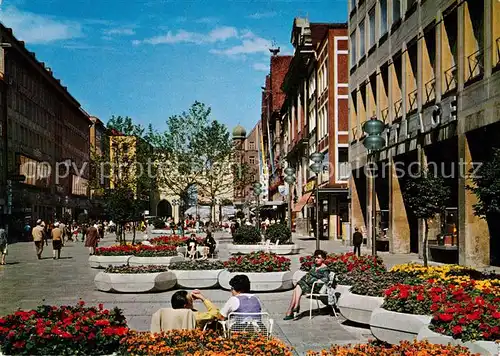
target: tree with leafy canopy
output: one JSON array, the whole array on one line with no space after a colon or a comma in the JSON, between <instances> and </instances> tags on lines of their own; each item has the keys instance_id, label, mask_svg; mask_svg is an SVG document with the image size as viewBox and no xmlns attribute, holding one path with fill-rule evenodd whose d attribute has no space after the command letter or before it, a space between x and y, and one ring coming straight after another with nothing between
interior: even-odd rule
<instances>
[{"instance_id":1,"label":"tree with leafy canopy","mask_svg":"<svg viewBox=\"0 0 500 356\"><path fill-rule=\"evenodd\" d=\"M110 157L91 152L91 169L94 173L90 181L90 187L99 190L103 198L102 203L106 212L117 225L117 238L121 243L125 243L125 231L124 227L127 222L133 222L133 243L135 243L136 224L142 217L142 213L149 205L149 197L154 181L145 169L148 165L148 160L151 153L151 147L144 137L145 129L140 125L135 125L130 117L113 116L109 121L107 126L113 136ZM102 182L105 177L109 178L109 187L103 188ZM108 163L108 158L113 161Z\"/></svg>"},{"instance_id":2,"label":"tree with leafy canopy","mask_svg":"<svg viewBox=\"0 0 500 356\"><path fill-rule=\"evenodd\" d=\"M211 206L211 217L215 212L216 199L221 197L228 196L233 190L232 168L233 164L233 145L230 134L226 126L214 120L205 129L202 133L195 138L193 145L201 163L201 170L198 179L198 192L209 199Z\"/></svg>"},{"instance_id":3,"label":"tree with leafy canopy","mask_svg":"<svg viewBox=\"0 0 500 356\"><path fill-rule=\"evenodd\" d=\"M490 160L484 162L474 174L474 167L469 172L471 175L472 185L468 185L467 189L473 192L476 196L478 200L476 204L473 205L474 214L479 217L486 220L491 217L500 217L500 149L494 148Z\"/></svg>"},{"instance_id":4,"label":"tree with leafy canopy","mask_svg":"<svg viewBox=\"0 0 500 356\"><path fill-rule=\"evenodd\" d=\"M444 178L435 175L431 172L425 169L419 176L408 178L405 183L403 193L404 200L409 209L412 211L416 218L423 220L425 225L423 247L423 254L424 266L428 267L428 256L427 252L428 246L428 220L445 211L450 194L450 188L445 183Z\"/></svg>"}]
</instances>

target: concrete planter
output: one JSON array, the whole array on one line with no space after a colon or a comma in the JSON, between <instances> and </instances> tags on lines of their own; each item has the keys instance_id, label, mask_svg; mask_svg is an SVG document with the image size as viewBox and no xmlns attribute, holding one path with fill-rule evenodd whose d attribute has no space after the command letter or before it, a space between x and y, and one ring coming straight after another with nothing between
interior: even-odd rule
<instances>
[{"instance_id":1,"label":"concrete planter","mask_svg":"<svg viewBox=\"0 0 500 356\"><path fill-rule=\"evenodd\" d=\"M167 266L172 263L179 262L183 261L185 259L181 256L158 257L142 257L132 256L129 260L129 265L133 266L150 265L165 265Z\"/></svg>"},{"instance_id":2,"label":"concrete planter","mask_svg":"<svg viewBox=\"0 0 500 356\"><path fill-rule=\"evenodd\" d=\"M168 235L172 235L172 230L168 229L170 230L156 229L154 229L150 231L151 236L152 235L161 235L165 236Z\"/></svg>"},{"instance_id":3,"label":"concrete planter","mask_svg":"<svg viewBox=\"0 0 500 356\"><path fill-rule=\"evenodd\" d=\"M110 265L112 266L116 266L127 265L129 260L132 256L131 255L123 256L107 256L97 255L93 255L89 257L89 263L90 267L95 268L106 268Z\"/></svg>"},{"instance_id":4,"label":"concrete planter","mask_svg":"<svg viewBox=\"0 0 500 356\"><path fill-rule=\"evenodd\" d=\"M94 282L98 290L106 292L129 293L139 293L163 291L171 289L176 285L176 275L169 271L168 272L132 274L126 274L99 272L95 277Z\"/></svg>"},{"instance_id":5,"label":"concrete planter","mask_svg":"<svg viewBox=\"0 0 500 356\"><path fill-rule=\"evenodd\" d=\"M300 270L295 271L293 275L293 284L296 285L299 280L308 273L299 269Z\"/></svg>"},{"instance_id":6,"label":"concrete planter","mask_svg":"<svg viewBox=\"0 0 500 356\"><path fill-rule=\"evenodd\" d=\"M293 289L293 274L291 271L281 272L254 273L236 272L230 272L227 270L223 270L219 275L219 283L222 288L227 290L231 289L229 282L234 275L243 274L247 275L250 280L252 292L262 292L283 291Z\"/></svg>"},{"instance_id":7,"label":"concrete planter","mask_svg":"<svg viewBox=\"0 0 500 356\"><path fill-rule=\"evenodd\" d=\"M275 253L279 255L284 255L297 254L299 251L299 247L297 244L289 245L270 245L268 248L264 245L244 245L228 244L227 247L230 254L248 254L252 252L263 251Z\"/></svg>"},{"instance_id":8,"label":"concrete planter","mask_svg":"<svg viewBox=\"0 0 500 356\"><path fill-rule=\"evenodd\" d=\"M335 290L336 292L341 294L341 296L344 295L349 292L349 291L351 287L350 285L344 285L338 284Z\"/></svg>"},{"instance_id":9,"label":"concrete planter","mask_svg":"<svg viewBox=\"0 0 500 356\"><path fill-rule=\"evenodd\" d=\"M500 354L500 346L492 341L475 341L463 342L459 339L454 339L450 336L439 334L429 329L428 325L422 327L417 336L417 340L428 340L430 343L444 345L450 344L463 346L469 349L471 353L485 355L496 356Z\"/></svg>"},{"instance_id":10,"label":"concrete planter","mask_svg":"<svg viewBox=\"0 0 500 356\"><path fill-rule=\"evenodd\" d=\"M357 323L369 325L370 321L373 310L380 308L384 301L384 298L380 297L376 297L366 296L354 294L347 290L338 300L338 307L341 313L347 320Z\"/></svg>"},{"instance_id":11,"label":"concrete planter","mask_svg":"<svg viewBox=\"0 0 500 356\"><path fill-rule=\"evenodd\" d=\"M417 338L417 336L422 327L429 325L433 316L421 315L416 315L389 311L382 308L377 308L372 312L370 322L370 328L372 333L378 340L393 344L399 344L400 341L412 341Z\"/></svg>"},{"instance_id":12,"label":"concrete planter","mask_svg":"<svg viewBox=\"0 0 500 356\"><path fill-rule=\"evenodd\" d=\"M224 270L219 269L217 270L170 270L175 274L177 281L178 287L188 289L216 288L219 284L218 279L220 273Z\"/></svg>"}]
</instances>

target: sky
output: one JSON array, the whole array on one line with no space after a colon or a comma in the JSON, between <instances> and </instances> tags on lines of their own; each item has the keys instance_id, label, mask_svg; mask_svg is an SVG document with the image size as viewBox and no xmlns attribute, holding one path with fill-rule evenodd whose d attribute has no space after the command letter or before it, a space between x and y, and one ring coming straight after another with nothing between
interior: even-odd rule
<instances>
[{"instance_id":1,"label":"sky","mask_svg":"<svg viewBox=\"0 0 500 356\"><path fill-rule=\"evenodd\" d=\"M249 130L258 122L260 114L261 87L269 70L270 46L279 46L282 54L293 54L293 48L289 42L294 17L308 17L311 22L347 22L347 0L311 0L307 1L246 0L221 1L169 0L0 0L0 21L12 29L17 38L25 41L28 49L36 53L38 59L46 63L88 113L98 117L105 122L113 115L129 116L142 125L153 124L159 131L166 128L165 122L169 116L188 110L194 101L201 101L212 108L212 117L232 128L239 123Z\"/></svg>"}]
</instances>

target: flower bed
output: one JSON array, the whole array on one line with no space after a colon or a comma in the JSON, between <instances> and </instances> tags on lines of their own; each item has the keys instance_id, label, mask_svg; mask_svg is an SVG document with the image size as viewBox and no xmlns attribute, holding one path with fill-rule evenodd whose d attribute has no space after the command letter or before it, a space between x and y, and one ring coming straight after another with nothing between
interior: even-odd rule
<instances>
[{"instance_id":1,"label":"flower bed","mask_svg":"<svg viewBox=\"0 0 500 356\"><path fill-rule=\"evenodd\" d=\"M165 236L161 236L148 239L152 245L161 245L180 246L185 245L188 238L176 235L163 235Z\"/></svg>"},{"instance_id":2,"label":"flower bed","mask_svg":"<svg viewBox=\"0 0 500 356\"><path fill-rule=\"evenodd\" d=\"M300 249L299 245L291 243L289 244L281 244L277 245L273 244L267 247L266 245L258 244L228 244L228 250L230 254L248 254L253 252L264 251L268 251L280 255L286 255L297 254Z\"/></svg>"},{"instance_id":3,"label":"flower bed","mask_svg":"<svg viewBox=\"0 0 500 356\"><path fill-rule=\"evenodd\" d=\"M264 336L251 336L234 334L229 339L219 335L212 331L190 330L173 330L168 332L160 334L152 334L148 332L132 332L127 337L122 339L120 347L121 353L125 355L149 356L164 355L180 355L187 356L202 355L206 356L229 355L249 355L262 356L266 355L285 356L292 356L291 349L278 339L272 338L269 339Z\"/></svg>"},{"instance_id":4,"label":"flower bed","mask_svg":"<svg viewBox=\"0 0 500 356\"><path fill-rule=\"evenodd\" d=\"M171 289L176 285L176 278L175 274L167 270L166 266L149 265L151 266L129 266L109 267L103 272L98 273L94 278L94 282L98 290L106 292L129 293L138 293L164 291Z\"/></svg>"},{"instance_id":5,"label":"flower bed","mask_svg":"<svg viewBox=\"0 0 500 356\"><path fill-rule=\"evenodd\" d=\"M97 307L84 307L84 301L75 306L39 306L36 310L24 311L18 311L13 314L0 318L0 346L3 353L9 355L108 355L118 350L120 339L129 332L124 315L120 309L105 310L101 304Z\"/></svg>"},{"instance_id":6,"label":"flower bed","mask_svg":"<svg viewBox=\"0 0 500 356\"><path fill-rule=\"evenodd\" d=\"M128 262L132 255L121 255L117 256L109 255L93 255L89 257L89 264L91 268L105 268L109 266L119 266L128 264Z\"/></svg>"},{"instance_id":7,"label":"flower bed","mask_svg":"<svg viewBox=\"0 0 500 356\"><path fill-rule=\"evenodd\" d=\"M169 267L176 276L177 284L180 288L185 288L189 289L196 288L214 288L218 286L218 281L219 275L224 268L224 263L220 261L202 260L198 260L192 261L187 261L172 263Z\"/></svg>"},{"instance_id":8,"label":"flower bed","mask_svg":"<svg viewBox=\"0 0 500 356\"><path fill-rule=\"evenodd\" d=\"M138 257L158 257L175 256L177 253L176 246L167 245L157 246L135 245L137 246L128 245L123 246L114 246L98 248L96 250L96 255L101 256L121 256L130 255Z\"/></svg>"},{"instance_id":9,"label":"flower bed","mask_svg":"<svg viewBox=\"0 0 500 356\"><path fill-rule=\"evenodd\" d=\"M223 289L231 289L229 282L232 277L238 274L244 274L249 277L251 284L251 290L255 292L279 291L293 289L293 274L290 270L290 259L272 253L254 252L250 254L241 256L234 256L224 263L226 269L219 274L219 283Z\"/></svg>"},{"instance_id":10,"label":"flower bed","mask_svg":"<svg viewBox=\"0 0 500 356\"><path fill-rule=\"evenodd\" d=\"M231 257L229 260L224 263L226 269L227 269L231 272L251 272L255 273L278 272L289 271L291 260L285 257L279 256L273 253L266 253L261 251L259 252L253 252L247 255Z\"/></svg>"},{"instance_id":11,"label":"flower bed","mask_svg":"<svg viewBox=\"0 0 500 356\"><path fill-rule=\"evenodd\" d=\"M453 356L473 356L466 348L460 346L440 345L432 344L426 341L421 341L419 342L402 342L401 344L390 346L381 345L373 342L372 343L355 345L337 345L333 346L328 350L323 350L321 353L317 352L308 352L307 356L335 356L339 355L358 356L396 356L403 355L408 356L427 355L431 356L432 355L438 356L442 355Z\"/></svg>"}]
</instances>

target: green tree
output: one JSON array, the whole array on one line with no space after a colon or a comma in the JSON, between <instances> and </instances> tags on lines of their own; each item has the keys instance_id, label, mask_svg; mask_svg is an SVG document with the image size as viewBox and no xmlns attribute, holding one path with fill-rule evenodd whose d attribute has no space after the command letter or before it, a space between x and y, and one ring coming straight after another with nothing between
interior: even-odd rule
<instances>
[{"instance_id":1,"label":"green tree","mask_svg":"<svg viewBox=\"0 0 500 356\"><path fill-rule=\"evenodd\" d=\"M483 219L487 219L494 216L500 216L500 149L495 148L489 161L484 162L474 175L474 168L469 171L471 175L472 185L467 186L467 189L471 191L476 195L478 202L473 205L474 214Z\"/></svg>"},{"instance_id":2,"label":"green tree","mask_svg":"<svg viewBox=\"0 0 500 356\"><path fill-rule=\"evenodd\" d=\"M450 188L445 183L444 179L438 176L434 176L431 172L426 170L421 173L418 177L409 178L405 183L403 193L404 200L409 209L412 211L416 218L423 220L425 225L423 247L423 254L424 266L428 267L428 258L427 254L428 246L428 220L445 211L450 194Z\"/></svg>"}]
</instances>

